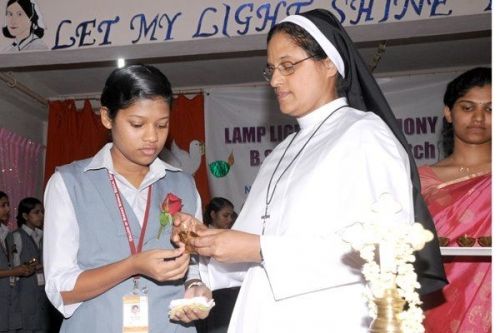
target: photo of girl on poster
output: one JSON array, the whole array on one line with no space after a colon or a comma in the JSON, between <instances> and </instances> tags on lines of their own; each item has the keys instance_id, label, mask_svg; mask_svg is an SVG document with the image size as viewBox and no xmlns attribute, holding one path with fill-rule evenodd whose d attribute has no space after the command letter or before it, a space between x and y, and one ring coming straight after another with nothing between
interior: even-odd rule
<instances>
[{"instance_id":1,"label":"photo of girl on poster","mask_svg":"<svg viewBox=\"0 0 500 333\"><path fill-rule=\"evenodd\" d=\"M47 46L42 39L45 28L40 10L35 0L8 0L5 9L5 19L2 30L4 36L14 40L3 48L2 53L14 53L23 51L44 50L48 50Z\"/></svg>"}]
</instances>

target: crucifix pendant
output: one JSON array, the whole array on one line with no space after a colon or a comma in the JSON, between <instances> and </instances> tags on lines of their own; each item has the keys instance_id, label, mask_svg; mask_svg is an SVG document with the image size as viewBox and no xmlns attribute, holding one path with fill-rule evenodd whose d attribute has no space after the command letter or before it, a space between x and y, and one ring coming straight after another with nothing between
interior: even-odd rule
<instances>
[{"instance_id":1,"label":"crucifix pendant","mask_svg":"<svg viewBox=\"0 0 500 333\"><path fill-rule=\"evenodd\" d=\"M262 221L263 219L262 231L262 235L264 235L267 219L271 217L270 216L268 213L268 205L266 205L266 207L265 212L263 216L261 216Z\"/></svg>"}]
</instances>

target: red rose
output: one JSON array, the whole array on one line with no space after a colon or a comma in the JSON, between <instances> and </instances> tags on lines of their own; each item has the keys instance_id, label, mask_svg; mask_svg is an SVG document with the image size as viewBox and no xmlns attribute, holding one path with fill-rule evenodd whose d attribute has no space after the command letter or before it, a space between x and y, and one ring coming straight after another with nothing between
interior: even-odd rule
<instances>
[{"instance_id":1,"label":"red rose","mask_svg":"<svg viewBox=\"0 0 500 333\"><path fill-rule=\"evenodd\" d=\"M168 193L161 207L163 212L168 213L172 215L177 213L181 211L182 207L182 200L178 197L172 193Z\"/></svg>"},{"instance_id":2,"label":"red rose","mask_svg":"<svg viewBox=\"0 0 500 333\"><path fill-rule=\"evenodd\" d=\"M160 225L157 236L157 239L159 239L165 227L171 224L173 219L173 215L181 211L182 205L182 200L178 197L172 193L168 193L163 202L161 206L160 219Z\"/></svg>"}]
</instances>

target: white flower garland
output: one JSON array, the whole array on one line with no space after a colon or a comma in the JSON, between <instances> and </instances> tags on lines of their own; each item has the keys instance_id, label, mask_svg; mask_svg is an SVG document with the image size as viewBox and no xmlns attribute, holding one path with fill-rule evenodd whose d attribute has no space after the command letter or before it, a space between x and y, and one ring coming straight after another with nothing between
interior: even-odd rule
<instances>
[{"instance_id":1,"label":"white flower garland","mask_svg":"<svg viewBox=\"0 0 500 333\"><path fill-rule=\"evenodd\" d=\"M425 332L423 325L424 314L420 307L422 303L416 290L420 288L413 264L415 260L414 251L422 249L425 244L433 238L433 234L429 231L424 229L420 223L410 224L397 220L397 213L401 210L400 205L389 196L385 195L373 206L371 212L363 223L356 223L345 229L343 233L343 239L350 244L352 248L360 253L361 258L366 261L362 268L362 272L367 282L366 296L368 300L369 313L372 318L377 318L377 309L374 300L383 297L385 290L396 285L399 294L407 304L406 309L399 314L399 319L402 325L401 329L406 333L421 333ZM379 248L380 266L377 262L375 252ZM383 253L382 248L387 251Z\"/></svg>"}]
</instances>

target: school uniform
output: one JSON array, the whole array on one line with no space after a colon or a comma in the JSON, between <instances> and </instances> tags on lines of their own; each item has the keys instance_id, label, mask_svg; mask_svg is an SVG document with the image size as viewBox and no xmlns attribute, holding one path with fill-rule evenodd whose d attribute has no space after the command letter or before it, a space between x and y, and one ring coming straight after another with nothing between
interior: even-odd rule
<instances>
[{"instance_id":1,"label":"school uniform","mask_svg":"<svg viewBox=\"0 0 500 333\"><path fill-rule=\"evenodd\" d=\"M0 278L0 332L10 332L21 327L20 317L18 313L14 310L13 305L17 305L17 296L14 289L11 286L10 277ZM10 257L6 240L10 230L4 225L0 223L0 270L10 270Z\"/></svg>"},{"instance_id":2,"label":"school uniform","mask_svg":"<svg viewBox=\"0 0 500 333\"><path fill-rule=\"evenodd\" d=\"M34 332L46 332L49 326L49 304L44 289L44 281L43 272L36 272L30 276L17 278L14 285L15 291L18 297L18 310L21 317L21 333ZM12 257L13 262L15 266L29 262L35 259L38 263L42 264L42 232L39 228L32 229L25 225L22 226L10 234L8 238L11 245L15 246L15 250Z\"/></svg>"},{"instance_id":3,"label":"school uniform","mask_svg":"<svg viewBox=\"0 0 500 333\"><path fill-rule=\"evenodd\" d=\"M192 177L158 159L150 165L150 169L139 188L135 188L123 177L114 171L110 151L112 144L105 145L93 158L75 162L59 168L49 181L45 195L45 223L44 256L46 279L46 291L52 303L66 318L63 322L60 332L82 333L97 332L122 333L123 322L122 297L131 293L133 288L133 278L127 279L95 298L80 303L67 305L63 303L60 292L74 289L77 279L81 272L113 263L131 256L127 236L109 177L109 172L115 176L117 186L122 197L125 211L128 218L134 243L138 243L145 206L148 188L150 185L152 190L148 223L145 233L143 251L160 248L165 249L173 249L170 239L171 225L165 228L158 239L160 207L167 194L172 193L182 199L182 211L201 217L201 202ZM171 300L185 297L183 281L159 283L150 279L141 277L139 283L141 288L146 287L148 291L149 323L149 333L163 333L168 332L185 333L195 333L194 324L184 325L170 321L168 317L169 304ZM189 270L187 279L198 277L197 265L192 265Z\"/></svg>"}]
</instances>

